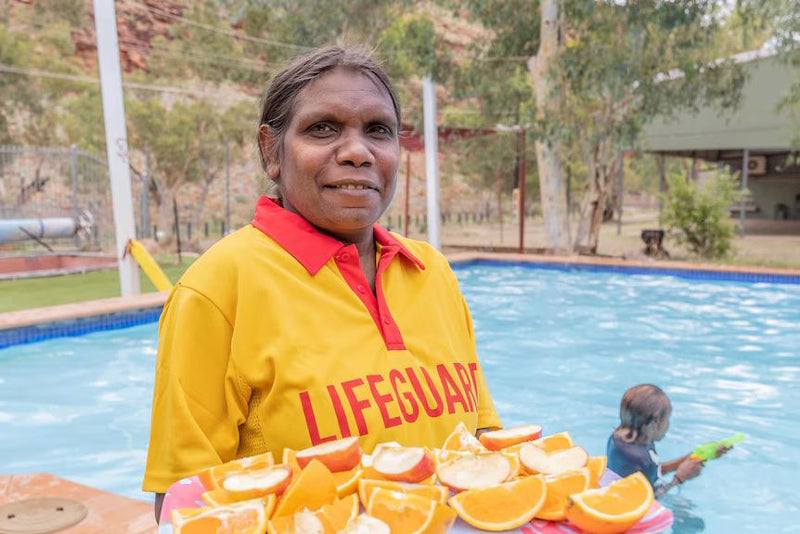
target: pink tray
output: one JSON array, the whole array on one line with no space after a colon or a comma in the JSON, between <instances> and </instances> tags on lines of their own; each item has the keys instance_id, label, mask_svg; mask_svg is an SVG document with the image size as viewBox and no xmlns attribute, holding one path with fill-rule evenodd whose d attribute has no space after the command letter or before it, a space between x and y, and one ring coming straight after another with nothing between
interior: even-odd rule
<instances>
[{"instance_id":1,"label":"pink tray","mask_svg":"<svg viewBox=\"0 0 800 534\"><path fill-rule=\"evenodd\" d=\"M158 534L172 534L171 515L171 510L178 508L188 508L206 506L200 497L205 490L198 477L193 476L174 483L167 491L162 508ZM673 513L655 500L650 510L629 532L639 534L660 532L671 527L673 520ZM553 522L538 520L534 520L520 529L506 532L526 534L579 534L581 530L566 522ZM475 528L462 521L459 517L450 532L452 534L481 534L486 532ZM616 478L612 473L610 477L604 476L600 483L607 483Z\"/></svg>"}]
</instances>

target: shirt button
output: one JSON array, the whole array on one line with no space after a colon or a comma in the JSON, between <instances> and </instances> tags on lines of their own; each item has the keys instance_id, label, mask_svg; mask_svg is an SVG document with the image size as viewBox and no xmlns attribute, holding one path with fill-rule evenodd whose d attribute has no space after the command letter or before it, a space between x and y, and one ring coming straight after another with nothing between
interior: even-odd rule
<instances>
[{"instance_id":1,"label":"shirt button","mask_svg":"<svg viewBox=\"0 0 800 534\"><path fill-rule=\"evenodd\" d=\"M348 253L342 253L340 257L341 261L346 262L350 260L350 254Z\"/></svg>"},{"instance_id":2,"label":"shirt button","mask_svg":"<svg viewBox=\"0 0 800 534\"><path fill-rule=\"evenodd\" d=\"M365 287L363 285L359 284L357 287L358 292L363 293L361 294L365 293Z\"/></svg>"},{"instance_id":3,"label":"shirt button","mask_svg":"<svg viewBox=\"0 0 800 534\"><path fill-rule=\"evenodd\" d=\"M384 318L383 320L384 324L389 325L390 323L390 319L388 318Z\"/></svg>"}]
</instances>

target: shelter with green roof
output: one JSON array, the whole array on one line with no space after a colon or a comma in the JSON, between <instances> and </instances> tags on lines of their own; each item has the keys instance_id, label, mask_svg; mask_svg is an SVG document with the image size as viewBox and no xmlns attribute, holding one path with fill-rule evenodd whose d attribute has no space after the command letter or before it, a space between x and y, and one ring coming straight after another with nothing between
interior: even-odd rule
<instances>
[{"instance_id":1,"label":"shelter with green roof","mask_svg":"<svg viewBox=\"0 0 800 534\"><path fill-rule=\"evenodd\" d=\"M789 92L791 86L800 80L800 70L785 63L771 52L755 51L736 56L747 74L738 109L724 112L711 108L683 112L670 119L659 119L648 125L644 133L644 146L646 151L666 157L671 156L694 158L727 166L733 171L738 171L742 185L751 193L746 204L731 207L744 222L744 217L753 218L800 219L800 166L789 161L794 141L800 132L800 117L792 116L790 109L780 110L779 105Z\"/></svg>"}]
</instances>

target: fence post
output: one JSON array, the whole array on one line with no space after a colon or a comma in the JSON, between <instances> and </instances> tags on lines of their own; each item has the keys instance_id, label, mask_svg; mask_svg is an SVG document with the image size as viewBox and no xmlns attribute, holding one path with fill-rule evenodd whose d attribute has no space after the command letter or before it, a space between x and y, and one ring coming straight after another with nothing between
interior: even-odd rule
<instances>
[{"instance_id":1,"label":"fence post","mask_svg":"<svg viewBox=\"0 0 800 534\"><path fill-rule=\"evenodd\" d=\"M74 216L77 222L79 216L78 197L78 183L77 160L77 148L75 144L70 145L70 157L71 169L70 171L72 184L73 204L73 208ZM80 247L80 239L78 233L76 232L74 240L76 249Z\"/></svg>"}]
</instances>

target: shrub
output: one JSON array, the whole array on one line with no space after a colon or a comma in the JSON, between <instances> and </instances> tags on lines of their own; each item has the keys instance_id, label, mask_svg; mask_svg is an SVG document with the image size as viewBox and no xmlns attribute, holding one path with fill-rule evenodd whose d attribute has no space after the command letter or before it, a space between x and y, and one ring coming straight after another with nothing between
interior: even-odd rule
<instances>
[{"instance_id":1,"label":"shrub","mask_svg":"<svg viewBox=\"0 0 800 534\"><path fill-rule=\"evenodd\" d=\"M660 219L661 225L666 228L667 234L679 244L686 246L690 252L706 259L715 259L724 257L732 251L732 239L735 229L735 224L731 219L729 210L731 205L739 200L741 192L738 188L738 179L729 173L720 171L712 178L701 184L686 180L681 176L669 176L667 182L668 190L660 196L664 205Z\"/></svg>"}]
</instances>

